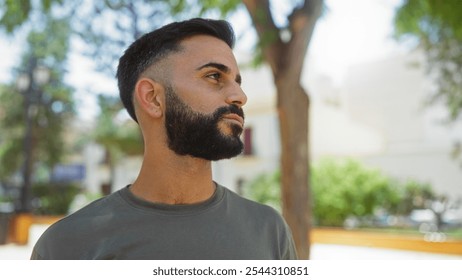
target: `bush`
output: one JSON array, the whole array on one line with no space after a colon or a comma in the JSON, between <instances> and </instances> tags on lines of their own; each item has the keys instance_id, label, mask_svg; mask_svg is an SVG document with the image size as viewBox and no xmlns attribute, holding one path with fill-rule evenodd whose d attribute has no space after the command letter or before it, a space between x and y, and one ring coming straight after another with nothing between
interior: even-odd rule
<instances>
[{"instance_id":1,"label":"bush","mask_svg":"<svg viewBox=\"0 0 462 280\"><path fill-rule=\"evenodd\" d=\"M313 208L313 216L316 224L322 226L342 226L347 217L354 216L359 218L372 216L376 210L384 210L389 213L397 211L403 194L398 185L378 171L366 168L356 161L350 159L344 160L322 159L311 168L311 181ZM270 174L261 175L247 185L245 189L244 195L258 202L270 205L277 209L281 209L280 180L280 171Z\"/></svg>"},{"instance_id":2,"label":"bush","mask_svg":"<svg viewBox=\"0 0 462 280\"><path fill-rule=\"evenodd\" d=\"M37 205L34 208L34 213L41 215L66 215L75 196L80 192L80 188L73 184L65 184L41 183L33 186L32 190L32 194Z\"/></svg>"},{"instance_id":3,"label":"bush","mask_svg":"<svg viewBox=\"0 0 462 280\"><path fill-rule=\"evenodd\" d=\"M280 173L281 172L277 171L271 174L264 174L260 175L244 188L244 196L261 203L271 206L281 212L281 196L280 177Z\"/></svg>"},{"instance_id":4,"label":"bush","mask_svg":"<svg viewBox=\"0 0 462 280\"><path fill-rule=\"evenodd\" d=\"M400 185L400 193L401 201L394 210L394 214L405 215L409 215L413 209L423 209L428 208L428 203L437 199L437 196L432 189L431 185L427 183L422 183L414 180L410 180Z\"/></svg>"},{"instance_id":5,"label":"bush","mask_svg":"<svg viewBox=\"0 0 462 280\"><path fill-rule=\"evenodd\" d=\"M400 199L399 192L391 182L388 177L382 175L379 171L366 168L356 161L350 159L335 161L331 159L323 159L312 168L312 173L311 182L313 198L313 213L316 223L321 226L342 226L346 218L352 216L359 218L367 217L373 215L375 211L381 209L387 211L396 207Z\"/></svg>"}]
</instances>

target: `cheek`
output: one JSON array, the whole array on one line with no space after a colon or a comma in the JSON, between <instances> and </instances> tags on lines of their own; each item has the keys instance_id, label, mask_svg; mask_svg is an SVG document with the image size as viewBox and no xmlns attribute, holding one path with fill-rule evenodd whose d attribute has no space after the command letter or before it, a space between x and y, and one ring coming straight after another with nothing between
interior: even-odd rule
<instances>
[{"instance_id":1,"label":"cheek","mask_svg":"<svg viewBox=\"0 0 462 280\"><path fill-rule=\"evenodd\" d=\"M180 72L172 76L170 80L171 85L178 96L195 111L205 114L213 114L217 108L229 105L225 101L224 90L196 76L192 76L186 72L179 70Z\"/></svg>"},{"instance_id":2,"label":"cheek","mask_svg":"<svg viewBox=\"0 0 462 280\"><path fill-rule=\"evenodd\" d=\"M218 104L211 102L209 102L211 101L206 99L204 100L197 100L190 105L194 110L199 112L205 114L209 115L214 113L219 106Z\"/></svg>"},{"instance_id":3,"label":"cheek","mask_svg":"<svg viewBox=\"0 0 462 280\"><path fill-rule=\"evenodd\" d=\"M188 105L195 111L205 114L211 114L215 112L215 110L221 106L224 106L225 104L220 103L220 97L219 93L213 92L202 87L192 85L187 87L181 86L177 87L176 94Z\"/></svg>"}]
</instances>

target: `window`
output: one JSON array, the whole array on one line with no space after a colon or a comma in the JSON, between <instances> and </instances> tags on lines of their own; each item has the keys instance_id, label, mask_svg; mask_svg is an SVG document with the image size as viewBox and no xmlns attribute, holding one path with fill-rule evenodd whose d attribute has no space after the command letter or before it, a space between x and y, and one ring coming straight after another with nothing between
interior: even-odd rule
<instances>
[{"instance_id":1,"label":"window","mask_svg":"<svg viewBox=\"0 0 462 280\"><path fill-rule=\"evenodd\" d=\"M253 155L252 138L252 128L249 127L244 129L243 135L244 149L243 154L244 156L248 156Z\"/></svg>"}]
</instances>

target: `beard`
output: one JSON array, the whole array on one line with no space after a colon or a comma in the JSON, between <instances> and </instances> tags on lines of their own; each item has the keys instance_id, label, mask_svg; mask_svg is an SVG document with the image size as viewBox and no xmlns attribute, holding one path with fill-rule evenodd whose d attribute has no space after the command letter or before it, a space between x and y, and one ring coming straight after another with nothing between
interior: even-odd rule
<instances>
[{"instance_id":1,"label":"beard","mask_svg":"<svg viewBox=\"0 0 462 280\"><path fill-rule=\"evenodd\" d=\"M231 133L228 136L221 132L218 125L224 115L232 113L236 114L244 119L244 114L242 108L232 105L219 108L211 114L205 114L195 111L180 99L173 89L172 85L166 85L166 116L165 123L168 139L168 147L178 155L189 155L195 157L213 161L235 157L242 152L244 145L239 137L243 130L241 126L230 122Z\"/></svg>"}]
</instances>

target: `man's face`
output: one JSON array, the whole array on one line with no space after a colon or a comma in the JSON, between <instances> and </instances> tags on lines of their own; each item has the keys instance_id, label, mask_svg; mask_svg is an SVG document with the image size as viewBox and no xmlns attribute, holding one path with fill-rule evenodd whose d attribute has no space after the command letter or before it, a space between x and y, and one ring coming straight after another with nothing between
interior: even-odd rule
<instances>
[{"instance_id":1,"label":"man's face","mask_svg":"<svg viewBox=\"0 0 462 280\"><path fill-rule=\"evenodd\" d=\"M234 157L242 151L243 144L239 137L243 130L244 120L244 115L241 107L246 103L246 97L240 86L241 79L238 67L231 49L222 41L214 37L203 35L197 35L181 41L181 51L173 54L168 58L170 66L170 74L165 86L166 96L165 126L167 132L169 148L181 155L189 155L210 160L216 160Z\"/></svg>"},{"instance_id":2,"label":"man's face","mask_svg":"<svg viewBox=\"0 0 462 280\"><path fill-rule=\"evenodd\" d=\"M243 144L239 137L243 129L240 125L234 123L230 124L231 130L231 135L225 135L219 128L219 123L226 114L237 114L244 120L244 114L242 109L236 106L232 105L221 107L211 114L205 114L195 111L181 100L176 94L171 86L166 86L166 102L167 106L166 113L166 128L169 148L179 155L188 155L209 160L217 160L229 158L236 156L242 152Z\"/></svg>"}]
</instances>

